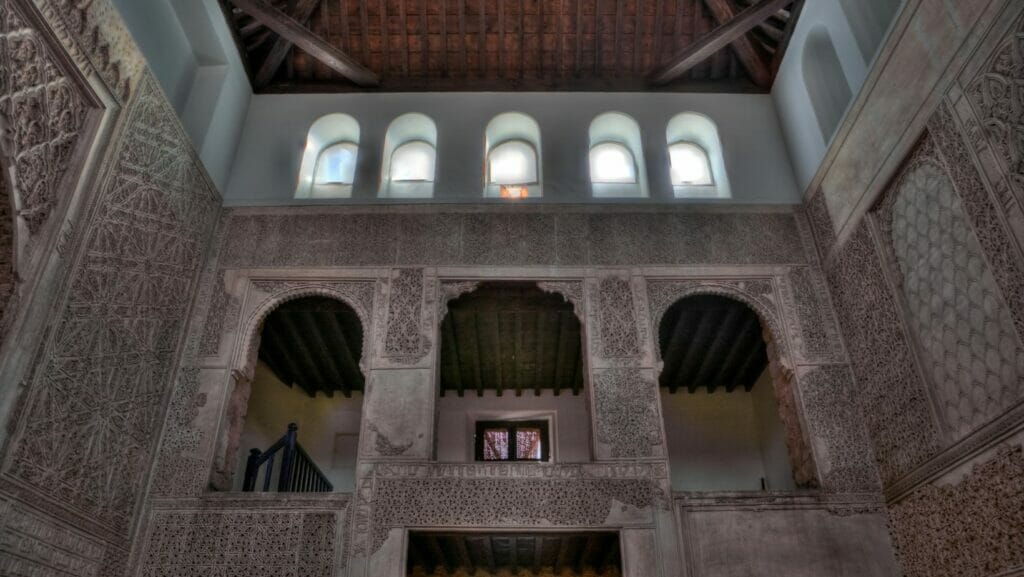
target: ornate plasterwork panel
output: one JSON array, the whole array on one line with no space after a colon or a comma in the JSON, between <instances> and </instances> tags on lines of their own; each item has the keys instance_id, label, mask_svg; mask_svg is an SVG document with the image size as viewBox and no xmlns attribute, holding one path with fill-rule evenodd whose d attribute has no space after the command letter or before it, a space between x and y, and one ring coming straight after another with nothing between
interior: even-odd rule
<instances>
[{"instance_id":1,"label":"ornate plasterwork panel","mask_svg":"<svg viewBox=\"0 0 1024 577\"><path fill-rule=\"evenodd\" d=\"M779 283L779 289L785 308L784 320L792 340L795 359L797 364L813 364L844 363L846 359L842 341L828 295L827 285L819 269L808 267L792 267L789 272Z\"/></svg>"},{"instance_id":2,"label":"ornate plasterwork panel","mask_svg":"<svg viewBox=\"0 0 1024 577\"><path fill-rule=\"evenodd\" d=\"M847 365L825 365L812 367L801 367L798 377L805 418L823 486L828 491L842 493L861 493L879 492L881 487L873 453L864 423L854 397L854 384L851 371Z\"/></svg>"},{"instance_id":3,"label":"ornate plasterwork panel","mask_svg":"<svg viewBox=\"0 0 1024 577\"><path fill-rule=\"evenodd\" d=\"M901 291L907 305L909 323L921 344L923 368L930 376L938 411L953 439L961 439L1017 403L1024 392L1024 352L1013 324L1013 320L979 243L964 213L962 202L936 153L932 141L926 140L911 159L878 210L882 230L891 248Z\"/></svg>"},{"instance_id":4,"label":"ornate plasterwork panel","mask_svg":"<svg viewBox=\"0 0 1024 577\"><path fill-rule=\"evenodd\" d=\"M936 453L941 441L929 407L927 393L890 288L885 278L879 256L866 225L862 224L838 252L826 272L836 311L857 381L857 398L872 443L884 485L888 486Z\"/></svg>"},{"instance_id":5,"label":"ornate plasterwork panel","mask_svg":"<svg viewBox=\"0 0 1024 577\"><path fill-rule=\"evenodd\" d=\"M668 510L671 500L665 488L667 469L663 463L607 465L525 465L479 464L376 465L371 474L364 478L356 499L362 500L363 521L356 520L353 526L355 555L366 555L379 549L391 528L417 527L460 528L582 527L651 525L651 510Z\"/></svg>"},{"instance_id":6,"label":"ornate plasterwork panel","mask_svg":"<svg viewBox=\"0 0 1024 577\"><path fill-rule=\"evenodd\" d=\"M643 353L642 333L634 301L633 286L629 278L612 277L599 278L593 290L596 304L597 324L597 355L607 359L628 359L640 357Z\"/></svg>"},{"instance_id":7,"label":"ornate plasterwork panel","mask_svg":"<svg viewBox=\"0 0 1024 577\"><path fill-rule=\"evenodd\" d=\"M1015 23L1011 32L997 48L984 67L967 87L966 94L980 123L983 134L994 150L1016 199L1008 193L1003 200L1004 206L1024 202L1024 33L1024 16Z\"/></svg>"},{"instance_id":8,"label":"ornate plasterwork panel","mask_svg":"<svg viewBox=\"0 0 1024 577\"><path fill-rule=\"evenodd\" d=\"M227 291L222 282L224 271L217 271L212 282L211 294L208 300L208 306L199 347L199 354L207 356L216 356L220 351L220 341L225 329L225 323L239 314L241 304L238 298Z\"/></svg>"},{"instance_id":9,"label":"ornate plasterwork panel","mask_svg":"<svg viewBox=\"0 0 1024 577\"><path fill-rule=\"evenodd\" d=\"M566 301L573 305L573 309L576 316L584 323L586 314L585 309L584 285L583 281L538 281L537 285L539 289L545 292L557 294L561 295Z\"/></svg>"},{"instance_id":10,"label":"ornate plasterwork panel","mask_svg":"<svg viewBox=\"0 0 1024 577\"><path fill-rule=\"evenodd\" d=\"M148 77L139 85L112 167L96 201L95 215L83 233L85 247L70 275L69 287L38 362L14 445L5 463L5 473L46 492L39 497L56 501L121 534L127 533L151 458L150 450L162 420L162 405L173 380L172 372L185 320L219 202L214 188L207 181L174 114L152 78Z\"/></svg>"},{"instance_id":11,"label":"ornate plasterwork panel","mask_svg":"<svg viewBox=\"0 0 1024 577\"><path fill-rule=\"evenodd\" d=\"M180 369L178 381L167 414L164 434L161 445L151 491L153 495L161 496L198 494L205 488L209 465L206 461L197 457L199 447L206 431L191 427L199 409L207 403L206 395L199 393L199 369L190 367Z\"/></svg>"},{"instance_id":12,"label":"ornate plasterwork panel","mask_svg":"<svg viewBox=\"0 0 1024 577\"><path fill-rule=\"evenodd\" d=\"M5 334L10 317L9 311L17 308L16 302L12 302L15 296L15 290L17 281L16 272L16 263L13 206L8 183L5 175L0 175L0 335Z\"/></svg>"},{"instance_id":13,"label":"ornate plasterwork panel","mask_svg":"<svg viewBox=\"0 0 1024 577\"><path fill-rule=\"evenodd\" d=\"M0 575L54 577L73 575L77 577L101 577L106 553L105 545L86 535L50 519L18 503L0 500Z\"/></svg>"},{"instance_id":14,"label":"ornate plasterwork panel","mask_svg":"<svg viewBox=\"0 0 1024 577\"><path fill-rule=\"evenodd\" d=\"M988 460L975 466L970 472L956 483L940 485L932 484L919 489L909 497L892 506L889 511L891 534L907 577L948 577L968 575L1009 575L1024 567L1024 491L1024 448L1018 445L1001 448Z\"/></svg>"},{"instance_id":15,"label":"ornate plasterwork panel","mask_svg":"<svg viewBox=\"0 0 1024 577\"><path fill-rule=\"evenodd\" d=\"M657 382L646 371L631 368L595 370L593 374L594 426L599 458L644 458L665 455Z\"/></svg>"},{"instance_id":16,"label":"ornate plasterwork panel","mask_svg":"<svg viewBox=\"0 0 1024 577\"><path fill-rule=\"evenodd\" d=\"M817 192L807 201L805 211L808 221L813 232L818 251L822 261L827 260L835 244L836 237L833 225L823 193Z\"/></svg>"},{"instance_id":17,"label":"ornate plasterwork panel","mask_svg":"<svg viewBox=\"0 0 1024 577\"><path fill-rule=\"evenodd\" d=\"M438 307L438 312L436 320L439 325L447 315L448 311L448 306L450 302L457 299L463 295L468 294L476 290L480 285L480 281L442 280L439 284L439 295L436 300Z\"/></svg>"},{"instance_id":18,"label":"ornate plasterwork panel","mask_svg":"<svg viewBox=\"0 0 1024 577\"><path fill-rule=\"evenodd\" d=\"M277 510L253 504L246 510L190 510L174 511L162 510L154 512L140 574L144 577L202 577L216 575L244 575L248 577L333 577L335 569L335 545L338 520L337 513L327 511Z\"/></svg>"},{"instance_id":19,"label":"ornate plasterwork panel","mask_svg":"<svg viewBox=\"0 0 1024 577\"><path fill-rule=\"evenodd\" d=\"M87 140L86 124L90 110L96 107L90 95L85 92L80 82L65 70L65 64L28 20L25 11L33 8L15 0L4 0L0 5L0 123L7 135L0 143L5 162L13 175L14 193L18 201L17 215L31 237L40 232L63 197L74 188L64 181L65 174L73 168L71 161L80 142Z\"/></svg>"},{"instance_id":20,"label":"ornate plasterwork panel","mask_svg":"<svg viewBox=\"0 0 1024 577\"><path fill-rule=\"evenodd\" d=\"M383 342L382 356L394 363L405 364L414 364L421 360L430 350L430 340L424 332L424 269L396 269L392 274L390 286L386 327L382 334Z\"/></svg>"},{"instance_id":21,"label":"ornate plasterwork panel","mask_svg":"<svg viewBox=\"0 0 1024 577\"><path fill-rule=\"evenodd\" d=\"M476 266L554 266L672 264L804 264L808 261L794 214L779 213L694 214L690 213L583 213L550 209L543 213L527 212L510 214L510 207L484 212L362 213L355 209L234 209L228 213L221 267L238 268L299 266L304 267L465 265Z\"/></svg>"}]
</instances>

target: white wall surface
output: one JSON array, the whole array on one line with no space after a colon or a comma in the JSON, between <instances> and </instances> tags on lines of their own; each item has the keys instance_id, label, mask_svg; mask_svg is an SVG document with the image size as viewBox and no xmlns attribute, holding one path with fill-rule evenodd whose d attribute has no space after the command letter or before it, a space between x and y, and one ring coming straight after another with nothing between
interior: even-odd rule
<instances>
[{"instance_id":1,"label":"white wall surface","mask_svg":"<svg viewBox=\"0 0 1024 577\"><path fill-rule=\"evenodd\" d=\"M112 0L145 57L150 68L174 107L213 181L223 193L226 188L252 93L249 81L222 12L216 0Z\"/></svg>"},{"instance_id":2,"label":"white wall surface","mask_svg":"<svg viewBox=\"0 0 1024 577\"><path fill-rule=\"evenodd\" d=\"M338 493L354 491L355 468L363 400L363 394L355 391L350 399L338 393L332 399L321 394L312 399L299 387L291 388L279 380L265 364L260 361L255 372L246 420L239 447L240 460L234 478L234 490L240 491L243 485L246 462L251 448L266 450L286 432L288 424L294 421L298 426L298 441L331 482ZM280 455L274 459L280 463Z\"/></svg>"},{"instance_id":3,"label":"white wall surface","mask_svg":"<svg viewBox=\"0 0 1024 577\"><path fill-rule=\"evenodd\" d=\"M254 95L224 204L237 206L312 203L307 199L297 201L293 198L308 128L319 117L336 111L353 115L361 124L360 151L353 199L323 202L385 202L377 198L385 133L390 122L402 113L419 112L429 115L437 123L438 133L435 197L429 202L484 202L484 128L499 112L522 111L536 119L541 129L544 197L529 202L586 202L592 199L588 173L588 127L597 114L610 111L624 112L637 120L641 130L652 202L796 203L800 200L772 100L769 95L627 93L422 93L398 94ZM665 128L669 119L683 111L701 112L718 124L732 190L733 199L675 200L670 182Z\"/></svg>"},{"instance_id":4,"label":"white wall surface","mask_svg":"<svg viewBox=\"0 0 1024 577\"><path fill-rule=\"evenodd\" d=\"M761 491L761 478L766 478L769 490L787 490L795 488L786 451L784 437L771 389L770 379L766 370L750 393L738 389L730 394L721 389L709 394L705 388L692 394L683 389L671 395L666 388L661 388L661 399L668 445L671 483L674 491Z\"/></svg>"},{"instance_id":5,"label":"white wall surface","mask_svg":"<svg viewBox=\"0 0 1024 577\"><path fill-rule=\"evenodd\" d=\"M861 32L860 44L840 0L812 0L805 3L773 88L772 94L801 193L810 183L821 164L828 146L817 123L806 86L802 68L803 50L809 34L818 25L822 25L828 32L854 99L864 82L877 50L886 35L876 32L881 23L873 22L868 41ZM879 6L872 13L889 14L890 18L898 11L899 0L851 0L857 3L868 3ZM866 45L862 48L862 42L877 42L873 49Z\"/></svg>"},{"instance_id":6,"label":"white wall surface","mask_svg":"<svg viewBox=\"0 0 1024 577\"><path fill-rule=\"evenodd\" d=\"M537 396L531 391L517 397L514 392L507 392L499 398L495 391L487 391L479 398L476 393L468 392L461 398L452 392L438 398L437 460L443 462L470 462L474 460L474 448L475 422L479 420L536 419L553 418L553 425L549 432L553 462L574 463L590 461L590 421L584 392L576 396L564 391L556 397L551 390L543 390L541 395Z\"/></svg>"}]
</instances>

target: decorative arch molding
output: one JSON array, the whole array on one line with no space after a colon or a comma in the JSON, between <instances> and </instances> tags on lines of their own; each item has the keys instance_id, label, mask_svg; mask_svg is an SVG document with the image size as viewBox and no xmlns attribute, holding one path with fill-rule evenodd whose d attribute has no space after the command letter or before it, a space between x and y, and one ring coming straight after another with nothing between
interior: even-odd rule
<instances>
[{"instance_id":1,"label":"decorative arch molding","mask_svg":"<svg viewBox=\"0 0 1024 577\"><path fill-rule=\"evenodd\" d=\"M666 312L674 303L689 297L701 295L714 295L732 299L745 304L756 314L762 325L763 335L767 346L768 366L781 421L785 431L786 441L795 482L801 488L817 488L821 483L805 424L806 420L798 396L796 370L787 340L781 310L776 303L778 297L773 280L769 278L732 279L655 280L647 282L653 332L657 331ZM655 342L654 350L659 366L662 362L660 348ZM658 366L655 371L656 380L663 367Z\"/></svg>"},{"instance_id":2,"label":"decorative arch molding","mask_svg":"<svg viewBox=\"0 0 1024 577\"><path fill-rule=\"evenodd\" d=\"M369 362L373 340L373 305L377 289L375 280L332 281L287 279L277 280L250 280L245 292L262 294L240 325L239 342L229 366L228 377L229 398L224 410L226 424L218 433L218 441L210 484L218 490L226 491L231 489L238 455L238 449L246 419L258 355L260 335L264 321L271 313L286 302L312 296L320 296L337 300L351 307L356 313L363 327L362 351L359 366L364 375L369 377Z\"/></svg>"},{"instance_id":3,"label":"decorative arch molding","mask_svg":"<svg viewBox=\"0 0 1024 577\"><path fill-rule=\"evenodd\" d=\"M753 310L761 322L769 344L776 347L778 359L784 371L791 376L794 366L786 336L782 315L776 302L777 296L773 281L769 277L731 280L711 279L667 280L651 280L647 282L652 328L656 333L665 313L675 302L688 297L700 295L714 295L729 298L743 303ZM661 362L661 350L655 343L654 350L657 360Z\"/></svg>"},{"instance_id":4,"label":"decorative arch molding","mask_svg":"<svg viewBox=\"0 0 1024 577\"><path fill-rule=\"evenodd\" d=\"M584 285L582 280L568 280L564 281L537 281L537 286L541 291L562 296L564 300L573 306L574 315L579 319L582 328L586 326L586 311L584 293Z\"/></svg>"}]
</instances>

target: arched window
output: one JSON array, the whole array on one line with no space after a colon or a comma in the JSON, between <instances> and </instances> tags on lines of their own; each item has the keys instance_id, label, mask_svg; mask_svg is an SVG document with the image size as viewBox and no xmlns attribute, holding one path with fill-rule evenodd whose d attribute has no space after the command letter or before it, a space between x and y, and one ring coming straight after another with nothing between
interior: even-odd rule
<instances>
[{"instance_id":1,"label":"arched window","mask_svg":"<svg viewBox=\"0 0 1024 577\"><path fill-rule=\"evenodd\" d=\"M823 25L817 25L810 32L804 45L801 64L806 88L826 145L830 142L839 124L852 97L852 93L828 31Z\"/></svg>"},{"instance_id":2,"label":"arched window","mask_svg":"<svg viewBox=\"0 0 1024 577\"><path fill-rule=\"evenodd\" d=\"M607 184L634 184L637 180L637 173L635 161L632 154L626 146L615 142L604 142L593 146L590 150L589 158L591 179L592 183Z\"/></svg>"},{"instance_id":3,"label":"arched window","mask_svg":"<svg viewBox=\"0 0 1024 577\"><path fill-rule=\"evenodd\" d=\"M380 190L379 195L383 197L400 198L432 198L436 173L437 147L438 132L434 121L429 117L420 113L407 113L398 117L389 125L385 138Z\"/></svg>"},{"instance_id":4,"label":"arched window","mask_svg":"<svg viewBox=\"0 0 1024 577\"><path fill-rule=\"evenodd\" d=\"M644 197L648 196L646 172L643 160L643 148L639 126L633 118L620 112L609 112L598 115L591 123L589 129L589 164L592 193L596 197Z\"/></svg>"},{"instance_id":5,"label":"arched window","mask_svg":"<svg viewBox=\"0 0 1024 577\"><path fill-rule=\"evenodd\" d=\"M395 149L391 157L390 178L392 182L434 182L436 151L432 145L423 141L413 141L402 145Z\"/></svg>"},{"instance_id":6,"label":"arched window","mask_svg":"<svg viewBox=\"0 0 1024 577\"><path fill-rule=\"evenodd\" d=\"M856 40L865 62L871 62L888 29L893 18L902 3L902 0L840 0L840 4Z\"/></svg>"},{"instance_id":7,"label":"arched window","mask_svg":"<svg viewBox=\"0 0 1024 577\"><path fill-rule=\"evenodd\" d=\"M358 122L352 117L346 114L335 113L324 116L313 123L309 130L300 168L295 198L350 198L356 174L360 130Z\"/></svg>"},{"instance_id":8,"label":"arched window","mask_svg":"<svg viewBox=\"0 0 1024 577\"><path fill-rule=\"evenodd\" d=\"M710 163L707 152L697 144L690 142L678 142L669 146L671 178L673 186L709 186L714 184Z\"/></svg>"},{"instance_id":9,"label":"arched window","mask_svg":"<svg viewBox=\"0 0 1024 577\"><path fill-rule=\"evenodd\" d=\"M316 174L314 181L314 185L350 185L354 182L355 164L358 150L358 146L351 142L340 142L329 146L320 153L317 163Z\"/></svg>"},{"instance_id":10,"label":"arched window","mask_svg":"<svg viewBox=\"0 0 1024 577\"><path fill-rule=\"evenodd\" d=\"M528 115L517 112L509 112L496 115L485 129L485 187L484 196L489 197L518 198L542 196L542 177L540 128L536 121Z\"/></svg>"},{"instance_id":11,"label":"arched window","mask_svg":"<svg viewBox=\"0 0 1024 577\"><path fill-rule=\"evenodd\" d=\"M670 120L666 130L669 158L670 179L676 198L729 198L731 195L728 176L726 169L723 148L716 126L710 118L701 114L686 112L677 115Z\"/></svg>"},{"instance_id":12,"label":"arched window","mask_svg":"<svg viewBox=\"0 0 1024 577\"><path fill-rule=\"evenodd\" d=\"M536 151L528 142L521 140L510 140L493 147L488 156L488 179L490 184L499 185L525 185L536 184L538 180L537 157Z\"/></svg>"}]
</instances>

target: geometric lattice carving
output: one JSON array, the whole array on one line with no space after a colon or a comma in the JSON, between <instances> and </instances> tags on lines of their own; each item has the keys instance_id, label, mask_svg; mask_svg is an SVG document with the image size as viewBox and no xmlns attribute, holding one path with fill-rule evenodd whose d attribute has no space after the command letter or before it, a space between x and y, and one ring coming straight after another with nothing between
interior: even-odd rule
<instances>
[{"instance_id":1,"label":"geometric lattice carving","mask_svg":"<svg viewBox=\"0 0 1024 577\"><path fill-rule=\"evenodd\" d=\"M922 378L919 374L892 294L884 276L879 255L866 225L862 223L838 252L826 272L836 311L856 378L857 398L872 442L884 485L888 486L933 455L939 447L939 436L932 419Z\"/></svg>"},{"instance_id":2,"label":"geometric lattice carving","mask_svg":"<svg viewBox=\"0 0 1024 577\"><path fill-rule=\"evenodd\" d=\"M238 314L240 304L237 298L227 292L223 286L222 280L224 276L224 271L218 271L214 276L213 286L200 341L199 353L206 356L218 355L220 341L224 328L224 323Z\"/></svg>"},{"instance_id":3,"label":"geometric lattice carving","mask_svg":"<svg viewBox=\"0 0 1024 577\"><path fill-rule=\"evenodd\" d=\"M1019 446L1001 447L992 458L978 465L958 483L946 485L926 485L890 508L889 517L893 540L907 577L956 577L968 575L1011 575L1003 571L1024 567L1024 447Z\"/></svg>"},{"instance_id":4,"label":"geometric lattice carving","mask_svg":"<svg viewBox=\"0 0 1024 577\"><path fill-rule=\"evenodd\" d=\"M662 447L661 418L659 411L658 386L654 380L646 377L638 368L595 370L593 381L594 395L594 414L597 442L609 448L609 456L613 458L641 458L664 453L660 448L656 453L654 447Z\"/></svg>"},{"instance_id":5,"label":"geometric lattice carving","mask_svg":"<svg viewBox=\"0 0 1024 577\"><path fill-rule=\"evenodd\" d=\"M941 165L929 160L913 164L895 185L891 205L891 241L911 322L924 350L926 369L931 375L941 416L957 440L1003 412L1019 400L1024 386L1024 352L1019 343L1011 317L972 229L966 220L959 197Z\"/></svg>"},{"instance_id":6,"label":"geometric lattice carving","mask_svg":"<svg viewBox=\"0 0 1024 577\"><path fill-rule=\"evenodd\" d=\"M818 270L807 267L793 267L781 287L784 297L792 311L785 320L787 325L791 327L790 333L794 343L794 348L805 363L842 363L845 359L841 338L838 332L834 315L831 309L826 286Z\"/></svg>"},{"instance_id":7,"label":"geometric lattice carving","mask_svg":"<svg viewBox=\"0 0 1024 577\"><path fill-rule=\"evenodd\" d=\"M846 365L825 365L804 369L799 376L800 394L818 465L822 473L824 488L837 492L880 492L880 487L876 465L860 411L854 400L853 391L854 384L849 369Z\"/></svg>"},{"instance_id":8,"label":"geometric lattice carving","mask_svg":"<svg viewBox=\"0 0 1024 577\"><path fill-rule=\"evenodd\" d=\"M386 330L384 336L384 356L405 363L415 363L425 355L429 346L421 328L424 291L423 269L404 268L396 270L392 277Z\"/></svg>"},{"instance_id":9,"label":"geometric lattice carving","mask_svg":"<svg viewBox=\"0 0 1024 577\"><path fill-rule=\"evenodd\" d=\"M1009 204L1024 202L1024 108L1024 28L1024 16L1017 21L1014 29L996 50L985 67L966 89L966 94L982 127L985 136L992 147L1017 198L1010 196L1002 200L1007 209Z\"/></svg>"},{"instance_id":10,"label":"geometric lattice carving","mask_svg":"<svg viewBox=\"0 0 1024 577\"><path fill-rule=\"evenodd\" d=\"M630 358L640 356L642 351L630 279L608 277L600 279L597 293L599 329L600 355L605 358Z\"/></svg>"},{"instance_id":11,"label":"geometric lattice carving","mask_svg":"<svg viewBox=\"0 0 1024 577\"><path fill-rule=\"evenodd\" d=\"M11 0L4 0L0 5L0 124L9 133L3 152L13 170L15 187L20 204L18 215L31 235L39 232L60 200L60 195L68 191L69 187L60 187L80 138L90 108L77 82L68 78L39 34L26 23L20 4Z\"/></svg>"},{"instance_id":12,"label":"geometric lattice carving","mask_svg":"<svg viewBox=\"0 0 1024 577\"><path fill-rule=\"evenodd\" d=\"M181 496L198 494L203 490L208 471L208 464L196 455L205 432L191 427L192 422L198 414L198 410L205 405L207 400L205 394L199 394L199 368L181 368L178 383L167 412L165 431L161 444L152 490L152 494Z\"/></svg>"},{"instance_id":13,"label":"geometric lattice carving","mask_svg":"<svg viewBox=\"0 0 1024 577\"><path fill-rule=\"evenodd\" d=\"M160 511L155 514L141 572L143 577L267 576L333 577L334 573L334 549L337 515L332 512L265 510L242 511L204 511L180 512Z\"/></svg>"},{"instance_id":14,"label":"geometric lattice carving","mask_svg":"<svg viewBox=\"0 0 1024 577\"><path fill-rule=\"evenodd\" d=\"M100 191L92 221L83 232L86 248L70 274L70 283L28 392L29 400L7 473L46 492L44 496L75 509L121 534L127 533L151 458L149 449L160 426L162 402L173 381L175 357L219 199L200 169L187 138L153 78L144 78L128 111L128 120L110 175Z\"/></svg>"}]
</instances>

